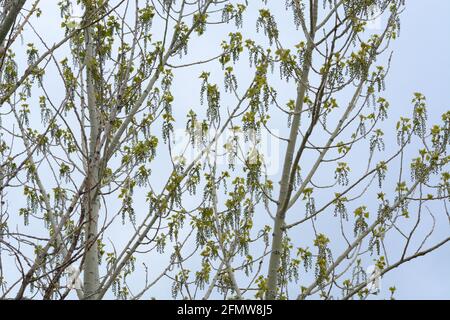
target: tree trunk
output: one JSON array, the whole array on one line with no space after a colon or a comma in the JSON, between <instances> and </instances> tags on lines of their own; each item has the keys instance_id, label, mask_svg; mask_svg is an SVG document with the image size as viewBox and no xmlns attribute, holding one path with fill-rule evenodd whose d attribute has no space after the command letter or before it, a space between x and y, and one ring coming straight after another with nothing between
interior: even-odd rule
<instances>
[{"instance_id":1,"label":"tree trunk","mask_svg":"<svg viewBox=\"0 0 450 320\"><path fill-rule=\"evenodd\" d=\"M288 198L290 178L292 168L293 158L299 131L301 115L303 109L304 99L308 89L308 83L309 73L312 63L312 54L314 47L315 23L317 15L317 1L313 1L314 3L311 9L311 25L310 38L307 43L301 80L298 84L297 91L296 104L290 132L289 139L285 156L280 186L277 209L272 237L272 241L268 272L266 299L273 300L277 297L278 274L281 261L281 255L283 236L283 230L285 223L285 217L288 206L289 198Z\"/></svg>"},{"instance_id":2,"label":"tree trunk","mask_svg":"<svg viewBox=\"0 0 450 320\"><path fill-rule=\"evenodd\" d=\"M27 0L13 0L15 1L11 1L10 8L6 9L7 8L4 9L8 12L5 12L6 16L2 22L1 21L0 30L0 47L3 47L3 43L6 37L10 31L15 21L26 1Z\"/></svg>"},{"instance_id":3,"label":"tree trunk","mask_svg":"<svg viewBox=\"0 0 450 320\"><path fill-rule=\"evenodd\" d=\"M87 160L87 184L84 200L84 209L86 214L85 239L85 245L86 251L84 265L84 299L96 299L99 288L99 265L97 240L98 234L98 221L100 205L99 198L99 147L100 135L99 112L96 103L96 92L94 76L94 51L92 26L86 29L86 76L90 128L89 149L89 157Z\"/></svg>"}]
</instances>

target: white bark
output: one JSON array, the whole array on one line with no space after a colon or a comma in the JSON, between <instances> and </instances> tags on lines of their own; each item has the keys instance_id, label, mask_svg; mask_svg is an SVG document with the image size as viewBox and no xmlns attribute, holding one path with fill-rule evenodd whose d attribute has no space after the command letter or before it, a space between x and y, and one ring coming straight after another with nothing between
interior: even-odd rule
<instances>
[{"instance_id":1,"label":"white bark","mask_svg":"<svg viewBox=\"0 0 450 320\"><path fill-rule=\"evenodd\" d=\"M6 15L0 26L0 47L3 47L3 43L11 29L12 28L15 21L26 1L27 0L15 0L11 2L9 10L6 13Z\"/></svg>"},{"instance_id":2,"label":"white bark","mask_svg":"<svg viewBox=\"0 0 450 320\"><path fill-rule=\"evenodd\" d=\"M287 208L290 178L295 150L299 131L301 114L303 109L304 99L308 89L308 79L312 61L312 54L314 46L315 26L312 28L305 55L305 62L302 71L302 76L300 82L298 83L295 112L292 122L287 149L285 155L281 181L280 182L280 191L278 199L277 213L275 219L272 242L268 273L266 299L272 300L276 298L278 274L278 270L280 266L281 254L283 235L283 230L285 223L285 216ZM314 26L317 15L317 2L312 8L313 12L313 21L312 26Z\"/></svg>"},{"instance_id":3,"label":"white bark","mask_svg":"<svg viewBox=\"0 0 450 320\"><path fill-rule=\"evenodd\" d=\"M84 265L84 299L96 299L97 294L99 287L99 265L97 240L98 234L98 221L100 205L99 200L99 152L98 148L100 135L100 127L99 114L96 101L96 94L93 65L94 63L94 52L92 27L86 28L86 73L88 108L90 127L89 150L89 157L87 160L87 178L86 191L83 203L86 221L85 232L85 245L86 249Z\"/></svg>"}]
</instances>

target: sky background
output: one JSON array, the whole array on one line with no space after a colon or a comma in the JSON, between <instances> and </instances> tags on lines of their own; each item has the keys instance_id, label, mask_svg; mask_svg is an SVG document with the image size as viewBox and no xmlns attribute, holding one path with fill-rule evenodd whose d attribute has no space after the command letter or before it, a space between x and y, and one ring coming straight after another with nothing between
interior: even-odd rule
<instances>
[{"instance_id":1,"label":"sky background","mask_svg":"<svg viewBox=\"0 0 450 320\"><path fill-rule=\"evenodd\" d=\"M388 49L394 52L390 71L386 81L386 90L383 95L390 101L390 119L395 122L398 117L405 114L405 110L411 111L411 100L414 92L421 92L426 96L431 123L437 122L441 114L450 108L450 36L450 0L409 0L401 19L401 35ZM396 285L396 298L407 299L450 299L450 245L446 245L435 252L401 266L399 269L390 272L382 279L382 291L381 298L389 297L388 287ZM189 107L198 104L199 81L198 74L204 69L218 68L216 66L203 66L180 72L176 75L173 93L177 102L181 101L179 117L183 117ZM56 5L49 6L48 11L43 4L44 17L39 22L39 29L50 44L61 38L61 32L58 28L59 22L59 13ZM227 28L216 30L214 35L207 38L209 42L203 40L193 44L196 49L189 57L193 61L199 58L213 56L218 53L220 41L229 33ZM154 290L160 297L171 298L167 282L161 282ZM167 156L163 156L154 163L154 172L167 172ZM449 235L449 225L444 219L437 231L435 241ZM124 226L119 224L111 229L117 238L113 239L119 243L127 239L120 239L120 234L125 234ZM59 93L63 97L64 91L56 77L53 83L56 97ZM287 85L279 90L281 96L292 96L292 88ZM292 28L291 17L289 19L278 21L281 28ZM249 37L262 37L256 34L253 23L252 28L244 28ZM298 42L293 32L283 34L287 41ZM280 6L278 14L282 15L284 11L284 1L280 0ZM138 277L133 280L137 288L142 280ZM243 81L250 78L251 74L240 77ZM249 12L249 16L254 16L256 12ZM66 53L62 52L57 53L61 57ZM278 181L275 173L273 181ZM44 0L56 3L56 0ZM218 75L223 72L218 69ZM396 246L394 240L391 245ZM327 178L325 173L322 178ZM278 128L281 132L284 128Z\"/></svg>"},{"instance_id":2,"label":"sky background","mask_svg":"<svg viewBox=\"0 0 450 320\"><path fill-rule=\"evenodd\" d=\"M386 90L385 94L392 106L391 111L401 113L401 107L410 103L412 96L412 92L422 92L427 98L427 105L433 117L437 117L450 108L450 40L450 1L442 0L409 0L406 5L406 9L401 18L401 31L400 38L393 43L391 48L394 52L391 70L386 82ZM424 257L411 262L388 274L383 280L383 284L389 286L394 282L397 289L396 297L407 299L450 299L450 246L448 245L439 250ZM446 230L448 235L449 230L448 224Z\"/></svg>"}]
</instances>

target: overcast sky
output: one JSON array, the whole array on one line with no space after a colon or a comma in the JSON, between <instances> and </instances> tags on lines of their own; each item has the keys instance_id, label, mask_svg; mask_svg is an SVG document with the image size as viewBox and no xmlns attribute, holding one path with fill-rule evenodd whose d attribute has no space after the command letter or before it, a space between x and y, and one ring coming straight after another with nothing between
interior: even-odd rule
<instances>
[{"instance_id":1,"label":"overcast sky","mask_svg":"<svg viewBox=\"0 0 450 320\"><path fill-rule=\"evenodd\" d=\"M390 117L395 119L404 114L405 106L410 109L413 92L422 92L427 98L428 106L430 110L430 121L434 123L445 110L450 108L450 0L409 0L405 11L402 16L401 31L401 37L393 43L390 49L394 52L391 69L386 84L386 91L383 95L391 102ZM407 264L389 273L382 281L384 288L381 298L389 297L387 287L394 285L397 287L396 297L407 299L431 298L444 299L450 299L450 245L446 245L435 252ZM183 73L174 81L174 97L186 102L198 100L198 81L189 81L198 77L199 69L192 73ZM60 17L55 5L53 9L46 13L46 19L40 21L39 30L43 30L50 43L60 38L59 32L55 32L55 23ZM441 239L450 232L449 224L439 228L435 239ZM217 46L202 47L202 54L213 55L217 53ZM170 298L170 287L163 283L156 290L166 288L167 292L161 297ZM165 161L161 161L156 169L160 169L162 173L167 169ZM280 5L284 9L284 1L280 0ZM228 34L225 28L221 34ZM58 2L55 0L44 0L50 2ZM194 100L192 91L196 90ZM221 39L221 35L217 35L216 39ZM283 21L279 24L282 28ZM55 87L61 84L55 83Z\"/></svg>"},{"instance_id":2,"label":"overcast sky","mask_svg":"<svg viewBox=\"0 0 450 320\"><path fill-rule=\"evenodd\" d=\"M401 112L401 107L410 103L412 92L421 92L427 97L428 107L434 119L450 108L450 1L444 0L408 0L405 11L402 16L401 35L399 39L393 43L394 57L391 70L386 85L386 95L389 99L392 107L391 111ZM419 298L438 299L450 299L450 246L447 245L440 250L403 266L397 270L393 271L383 279L383 283L388 286L395 283L397 288L397 297L407 299ZM442 235L449 232L448 224L442 231Z\"/></svg>"}]
</instances>

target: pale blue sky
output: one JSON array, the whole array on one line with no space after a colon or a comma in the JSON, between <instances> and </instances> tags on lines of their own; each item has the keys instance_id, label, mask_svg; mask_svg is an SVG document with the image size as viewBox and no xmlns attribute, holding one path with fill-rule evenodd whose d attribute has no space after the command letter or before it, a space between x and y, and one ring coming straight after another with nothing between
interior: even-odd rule
<instances>
[{"instance_id":1,"label":"pale blue sky","mask_svg":"<svg viewBox=\"0 0 450 320\"><path fill-rule=\"evenodd\" d=\"M386 82L386 90L384 95L390 102L390 124L394 123L398 117L405 114L405 110L411 111L411 100L414 92L422 92L427 98L431 123L438 121L440 115L450 107L450 0L409 0L402 18L400 38L393 42L390 48L394 53L390 72ZM389 297L387 287L394 285L397 287L396 297L406 299L432 298L441 299L450 299L450 244L435 252L409 263L389 273L383 280L382 298ZM214 65L196 67L176 74L173 93L176 99L175 112L182 120L188 108L203 108L198 106L199 86L198 74L203 70L218 69L215 74L219 75L223 72ZM229 29L218 29L205 40L194 41L189 59L206 58L218 54L220 41L228 35ZM54 4L51 10L46 11L44 6L44 19L39 22L39 28L49 43L57 42L61 35L61 31L57 30L59 23L59 14ZM170 299L170 283L162 282L149 294ZM164 173L168 171L167 158L165 154L155 162L153 170L165 177ZM118 236L132 227L124 227L120 223L113 227L111 235L115 235L114 241L119 245L127 239ZM441 239L449 234L450 229L444 218L433 240ZM292 97L293 92L289 86L280 88L280 96ZM55 80L53 94L62 96L61 83ZM243 31L252 37L262 37L255 34L254 24L248 28ZM285 34L287 41L298 42L293 32ZM292 26L290 17L284 21L279 21L281 29L285 23ZM133 280L137 287L142 281L139 277ZM284 1L280 0L280 13L284 8ZM249 74L241 76L243 80L250 78ZM224 100L231 107L232 100ZM64 51L57 54L61 57L66 53ZM256 12L249 12L249 16L254 16ZM161 261L150 261L158 265ZM272 179L277 182L277 174ZM184 122L178 125L184 128ZM377 201L373 196L373 205ZM281 132L286 128L279 128ZM56 0L47 0L56 3Z\"/></svg>"},{"instance_id":2,"label":"pale blue sky","mask_svg":"<svg viewBox=\"0 0 450 320\"><path fill-rule=\"evenodd\" d=\"M428 107L430 111L430 121L435 122L440 115L450 108L450 1L444 0L409 0L406 5L406 9L402 16L401 37L393 43L391 49L395 50L391 70L386 83L386 95L391 103L391 111L400 114L403 106L409 106L413 92L421 92L427 97ZM438 251L411 262L392 272L383 279L383 283L389 286L394 282L397 288L397 297L407 299L450 299L450 244ZM450 232L448 225L442 231L442 237Z\"/></svg>"}]
</instances>

